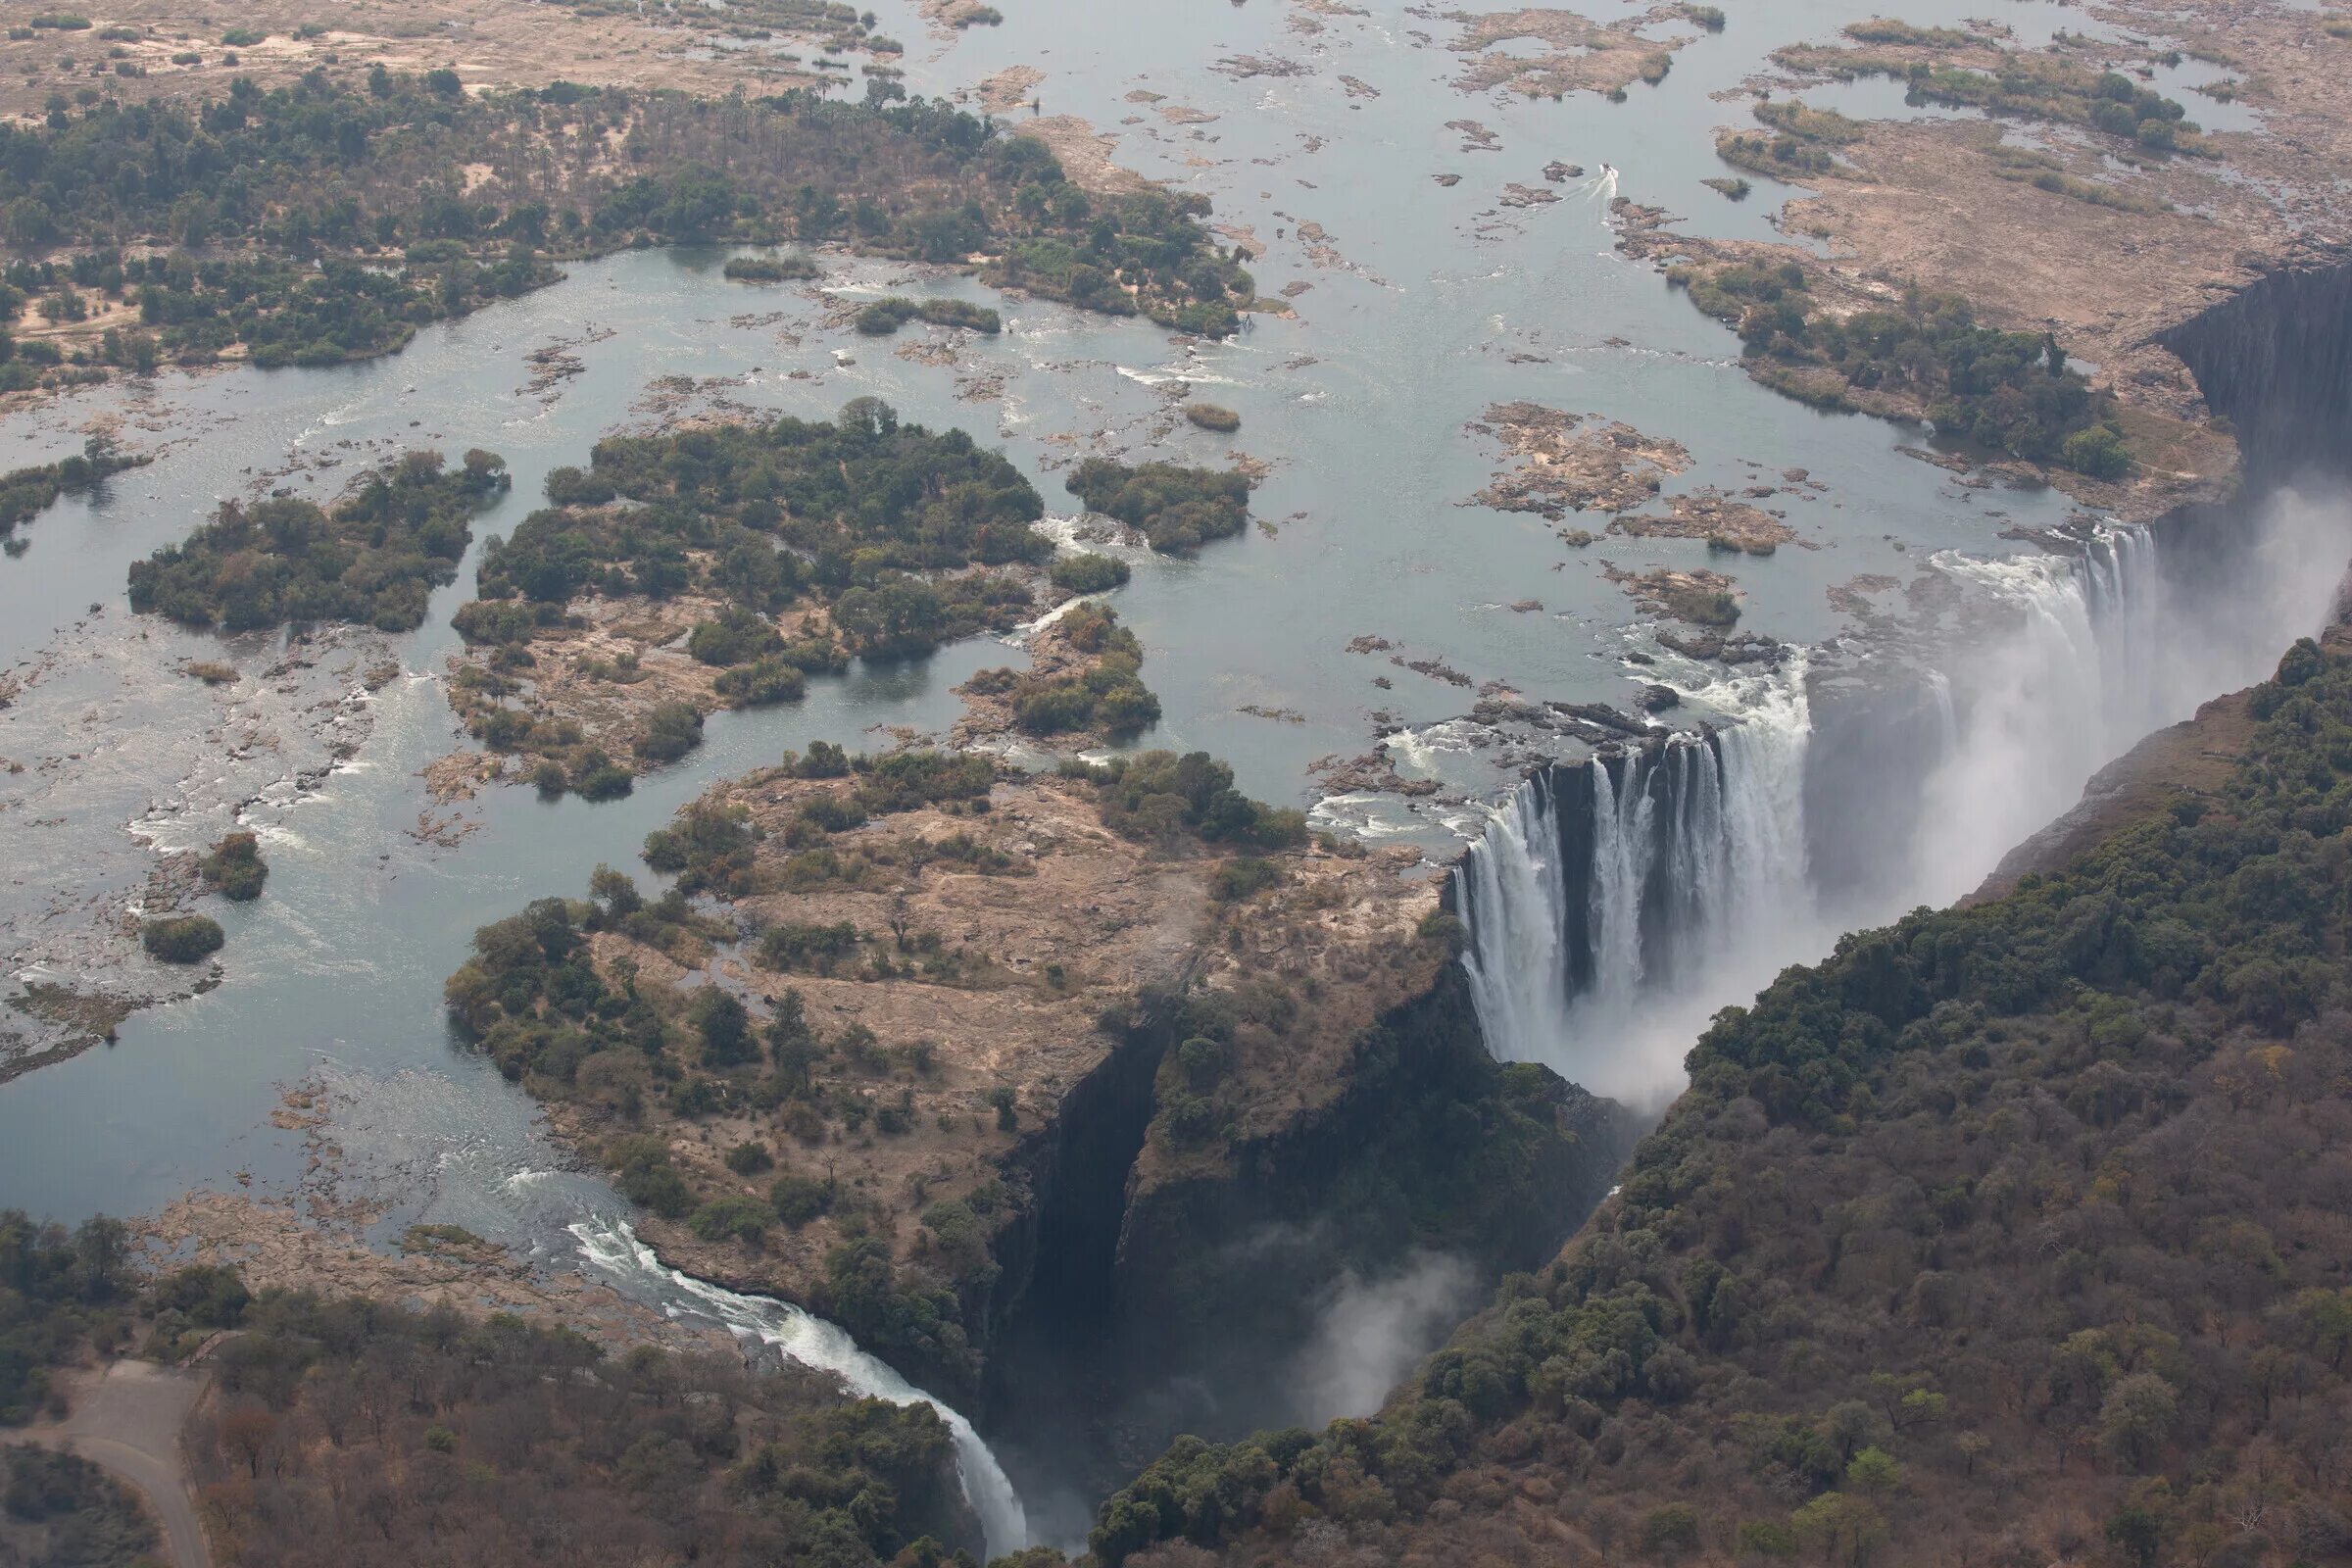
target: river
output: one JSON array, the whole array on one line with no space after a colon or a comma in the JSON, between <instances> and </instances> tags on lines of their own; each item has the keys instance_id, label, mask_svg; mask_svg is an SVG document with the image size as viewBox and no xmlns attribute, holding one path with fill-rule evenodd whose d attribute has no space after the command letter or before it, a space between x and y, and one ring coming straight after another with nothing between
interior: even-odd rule
<instances>
[{"instance_id":1,"label":"river","mask_svg":"<svg viewBox=\"0 0 2352 1568\"><path fill-rule=\"evenodd\" d=\"M1353 798L1321 808L1331 824L1457 845L1513 778L1462 720L1477 692L1347 648L1364 634L1537 700L1626 702L1645 674L1623 658L1652 641L1601 565L1705 564L1698 542L1614 538L1573 551L1541 518L1466 506L1498 460L1464 424L1512 398L1601 415L1690 447L1693 465L1669 487L1741 489L1801 466L1827 489L1779 488L1803 547L1738 562L1744 628L1810 645L1852 631L1824 591L1863 573L1913 579L1938 551L1975 562L2016 554L2005 528L2056 524L2073 509L2053 492L1971 489L1899 450L1920 433L1802 407L1748 380L1734 336L1612 248L1611 196L1667 206L1699 231L1767 239L1781 192L1766 181L1741 205L1711 192L1712 127L1739 115L1709 97L1756 70L1766 49L1876 13L1864 0L1778 3L1683 47L1661 85L1551 103L1456 92L1451 24L1421 10L1025 0L943 51L903 4L881 4L882 30L909 40L908 86L953 93L1016 63L1044 69L1043 107L1119 133L1120 162L1214 200L1217 220L1263 241L1260 293L1301 283L1295 319L1264 317L1231 344L1179 344L1142 320L1108 320L889 264L826 257L831 289L911 288L1003 306L1007 329L928 366L826 321L811 292L727 282L718 252L635 251L573 267L562 284L423 332L395 358L339 368L170 373L0 421L0 468L56 456L102 415L159 460L26 524L27 553L0 563L0 654L28 683L0 719L0 824L14 867L0 898L24 941L16 980L77 978L31 956L81 896L126 907L158 846L208 844L235 818L262 833L272 872L265 899L223 910L222 985L129 1018L117 1043L0 1085L0 1201L57 1217L152 1211L193 1186L296 1191L312 1155L305 1133L270 1121L287 1086L324 1081L345 1183L382 1204L379 1235L421 1219L460 1223L562 1268L593 1266L671 1311L715 1314L690 1285L585 1255L581 1233L612 1239L626 1207L546 1143L527 1099L448 1037L439 993L474 928L546 892L579 893L598 862L632 867L641 837L708 785L817 739L887 746L886 727L943 734L959 710L951 688L1007 651L986 638L915 662L816 680L800 706L711 718L703 748L606 806L496 789L430 821L417 769L459 744L440 682L472 562L416 633L382 640L401 673L370 693L321 667L281 676L363 740L341 758L271 704L178 676L191 657L269 666L275 646L202 637L128 614L124 566L200 522L218 500L275 485L326 499L365 462L416 444L502 453L515 483L474 535L505 532L538 502L541 479L613 428L713 405L824 417L854 395L882 395L907 418L999 442L1063 514L1062 466L1096 450L1220 465L1236 451L1271 466L1252 503L1260 527L1183 562L1142 555L1116 606L1141 638L1167 717L1138 744L1214 751L1261 797L1309 803L1316 760L1358 755L1394 726L1400 771L1445 779L1452 805ZM1697 711L1731 717L1788 693L1689 676ZM1173 414L1169 381L1240 413L1233 436L1198 431ZM2022 36L2083 19L2038 0L2002 11ZM537 387L526 356L558 345L579 371ZM1246 56L1299 62L1305 74L1239 75L1210 68ZM1968 6L1947 0L1904 12L1918 24L1958 23ZM1498 206L1506 181L1553 192L1551 204ZM232 759L200 738L222 727L253 742ZM1490 127L1499 150L1467 150L1462 120ZM1588 172L1547 182L1555 159Z\"/></svg>"}]
</instances>

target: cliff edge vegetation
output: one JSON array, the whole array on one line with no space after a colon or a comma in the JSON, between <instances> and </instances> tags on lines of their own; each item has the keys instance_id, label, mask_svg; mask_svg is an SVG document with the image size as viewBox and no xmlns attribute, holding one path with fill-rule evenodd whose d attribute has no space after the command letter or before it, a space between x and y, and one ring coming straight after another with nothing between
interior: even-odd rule
<instances>
[{"instance_id":1,"label":"cliff edge vegetation","mask_svg":"<svg viewBox=\"0 0 2352 1568\"><path fill-rule=\"evenodd\" d=\"M2256 725L2228 780L2136 812L2060 872L2024 874L2006 896L1848 936L1827 962L1788 970L1749 1006L1726 1009L1690 1055L1691 1089L1636 1152L1621 1187L1553 1264L1514 1280L1373 1418L1223 1446L1180 1442L1102 1509L1092 1546L1102 1563L1333 1561L2277 1564L2340 1560L2352 1546L2352 1480L2341 1436L2352 1401L2352 1285L2345 1232L2352 1129L2346 835L2352 828L2352 658L2306 640L2244 701Z\"/></svg>"}]
</instances>

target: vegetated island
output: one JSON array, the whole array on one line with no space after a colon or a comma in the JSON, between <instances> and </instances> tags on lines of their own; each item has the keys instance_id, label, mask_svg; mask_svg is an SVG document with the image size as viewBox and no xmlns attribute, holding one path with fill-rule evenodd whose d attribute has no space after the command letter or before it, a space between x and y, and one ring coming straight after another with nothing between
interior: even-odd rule
<instances>
[{"instance_id":1,"label":"vegetated island","mask_svg":"<svg viewBox=\"0 0 2352 1568\"><path fill-rule=\"evenodd\" d=\"M431 588L453 582L471 536L471 516L511 485L501 457L476 449L452 469L438 452L415 451L367 471L328 509L295 496L220 504L213 521L128 569L128 594L133 612L157 613L185 625L234 632L311 621L351 622L388 631L412 630L423 621Z\"/></svg>"},{"instance_id":2,"label":"vegetated island","mask_svg":"<svg viewBox=\"0 0 2352 1568\"><path fill-rule=\"evenodd\" d=\"M1155 462L1132 466L1099 456L1082 461L1065 477L1065 488L1090 511L1108 516L1135 530L1157 552L1180 555L1195 552L1204 543L1242 533L1248 524L1250 482L1245 474Z\"/></svg>"},{"instance_id":3,"label":"vegetated island","mask_svg":"<svg viewBox=\"0 0 2352 1568\"><path fill-rule=\"evenodd\" d=\"M1026 1388L1040 1419L1174 1433L1146 1397L1173 1368L1196 1367L1250 1409L1314 1326L1317 1284L1439 1244L1494 1274L1544 1255L1597 1196L1628 1137L1622 1114L1536 1067L1496 1065L1483 1051L1436 884L1406 882L1360 849L1307 844L1300 815L1249 802L1206 756L1158 753L1019 776L982 756L909 752L856 759L822 745L782 765L715 788L646 842L646 863L677 879L659 900L609 868L580 897L544 899L476 936L474 957L448 982L451 1016L505 1071L549 1103L560 1133L613 1170L662 1255L702 1276L809 1303L929 1387L962 1397L986 1384ZM1094 1259L1135 1309L1115 1325L1044 1286L1032 1237L1124 1190L1117 1255ZM1074 1357L1100 1355L1099 1401L1062 1404ZM1308 1236L1286 1222L1305 1211L1329 1220ZM1265 1232L1255 1262L1230 1244Z\"/></svg>"},{"instance_id":4,"label":"vegetated island","mask_svg":"<svg viewBox=\"0 0 2352 1568\"><path fill-rule=\"evenodd\" d=\"M457 663L449 696L477 741L551 793L625 794L634 770L675 760L698 743L705 711L799 700L808 674L843 670L851 659L914 659L978 630L1005 630L1034 612L1052 543L1031 525L1045 513L1041 496L1002 454L977 447L964 432L904 424L880 399L857 398L831 422L718 423L599 442L586 468L558 468L546 482L551 508L532 513L507 537L485 542L474 600L455 613L468 650Z\"/></svg>"},{"instance_id":5,"label":"vegetated island","mask_svg":"<svg viewBox=\"0 0 2352 1568\"><path fill-rule=\"evenodd\" d=\"M455 71L396 74L321 69L270 90L243 76L198 101L53 100L41 119L0 126L0 195L12 243L29 253L68 246L70 261L18 260L0 283L0 391L54 389L127 371L243 357L261 365L325 365L397 351L418 326L554 282L560 262L651 243L845 244L865 253L972 269L997 285L1212 336L1232 333L1254 285L1199 222L1205 201L1154 190L1094 196L1069 183L1045 143L878 82L863 103L837 103L803 88L728 106L680 94L564 83L467 93Z\"/></svg>"},{"instance_id":6,"label":"vegetated island","mask_svg":"<svg viewBox=\"0 0 2352 1568\"><path fill-rule=\"evenodd\" d=\"M88 437L81 452L49 464L29 466L0 474L0 546L11 556L23 553L26 543L14 535L18 526L37 516L63 496L77 495L96 488L113 474L153 461L148 456L123 453L112 438L101 434Z\"/></svg>"}]
</instances>

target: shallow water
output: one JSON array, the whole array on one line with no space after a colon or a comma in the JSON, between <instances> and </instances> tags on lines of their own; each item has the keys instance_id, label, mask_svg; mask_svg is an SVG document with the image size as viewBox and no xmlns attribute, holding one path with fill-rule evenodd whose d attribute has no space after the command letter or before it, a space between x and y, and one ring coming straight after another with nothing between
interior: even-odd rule
<instances>
[{"instance_id":1,"label":"shallow water","mask_svg":"<svg viewBox=\"0 0 2352 1568\"><path fill-rule=\"evenodd\" d=\"M341 1104L332 1131L350 1180L387 1204L384 1227L443 1218L576 1267L571 1226L620 1213L601 1182L562 1171L523 1096L448 1040L438 999L474 927L547 892L578 893L599 861L634 868L637 843L702 788L817 739L883 746L878 724L943 733L959 710L951 688L1008 650L984 639L917 662L815 681L802 706L710 719L706 746L618 804L546 803L510 788L434 817L455 847L420 836L418 768L458 744L439 679L471 563L417 633L383 640L404 673L377 692L311 690L367 734L357 758L301 790L319 749L288 735L223 769L187 739L235 718L235 699L172 673L188 657L271 658L128 615L123 567L202 520L219 499L281 485L325 497L364 464L415 444L503 453L515 488L474 530L503 532L538 504L541 480L613 427L662 416L644 397L655 377L719 379L685 401L825 416L853 395L884 395L907 417L1000 443L1062 513L1061 466L1093 450L1217 464L1235 450L1274 466L1252 503L1261 527L1184 562L1145 556L1114 603L1143 640L1167 717L1142 744L1212 750L1258 795L1305 803L1315 760L1368 751L1380 710L1405 729L1401 766L1490 794L1507 779L1458 723L1476 694L1345 649L1367 632L1535 699L1626 701L1636 616L1601 565L1706 564L1700 542L1612 539L1570 551L1540 518L1465 506L1497 464L1462 427L1492 403L1521 398L1618 419L1691 447L1694 466L1667 488L1743 487L1803 466L1831 488L1774 496L1807 544L1737 564L1748 629L1809 643L1841 631L1823 590L1865 571L1909 578L1935 550L2006 555L2001 529L2067 515L2055 493L1972 492L1896 450L1920 433L1803 408L1747 380L1732 334L1612 249L1608 197L1665 205L1707 232L1766 238L1784 191L1765 181L1740 205L1708 192L1714 126L1745 121L1740 104L1713 102L1777 47L1877 12L1870 0L1783 2L1682 48L1663 85L1553 104L1457 94L1451 25L1385 4L1299 34L1284 7L1025 0L941 53L901 0L887 0L882 30L907 40L910 88L956 92L1013 63L1045 68L1044 106L1118 132L1120 162L1213 197L1218 219L1271 247L1253 268L1263 294L1302 281L1297 319L1260 318L1233 344L1180 345L1147 322L1109 320L885 264L829 258L829 285L949 294L1004 307L1004 336L961 343L956 367L922 366L892 352L940 335L919 325L882 342L824 326L810 292L728 283L714 252L634 252L576 267L559 286L425 331L399 357L345 368L164 375L148 389L95 389L48 415L0 420L0 467L70 451L81 420L120 413L127 444L162 455L25 526L30 552L0 564L0 663L41 673L0 722L0 757L59 764L0 779L0 822L18 868L0 899L19 910L86 886L126 905L146 874L133 829L164 844L206 843L236 816L269 839L268 896L220 914L229 934L219 990L130 1018L117 1044L0 1086L0 1201L60 1217L151 1210L194 1185L291 1189L311 1158L302 1134L269 1122L284 1087L318 1073ZM1171 378L1243 416L1233 437L1199 432L1173 414ZM534 393L526 353L569 342L583 371ZM1208 68L1240 54L1298 60L1311 74L1239 79ZM2005 6L2020 34L2082 22L2074 7ZM1388 802L1336 817L1448 839ZM1295 237L1301 221L1324 224L1342 264L1317 266ZM105 766L65 767L78 725L111 748ZM1506 180L1556 192L1552 205L1499 208ZM1502 150L1469 152L1447 120L1482 121ZM1952 24L1972 6L1945 0L1905 17ZM1003 392L959 399L957 379L1001 373ZM1180 127L1153 112L1180 105L1217 118ZM1584 177L1546 185L1551 159L1584 164Z\"/></svg>"}]
</instances>

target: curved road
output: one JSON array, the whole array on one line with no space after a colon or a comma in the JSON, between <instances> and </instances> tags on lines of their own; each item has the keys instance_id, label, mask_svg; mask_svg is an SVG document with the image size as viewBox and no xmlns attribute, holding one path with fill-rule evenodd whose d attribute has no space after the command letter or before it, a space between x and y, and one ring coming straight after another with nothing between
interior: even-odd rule
<instances>
[{"instance_id":1,"label":"curved road","mask_svg":"<svg viewBox=\"0 0 2352 1568\"><path fill-rule=\"evenodd\" d=\"M179 1442L181 1429L204 1385L204 1375L134 1360L119 1360L97 1373L77 1376L70 1386L71 1412L63 1422L43 1423L24 1430L34 1441L65 1447L100 1466L139 1494L163 1528L167 1553L174 1568L210 1568L209 1554L192 1501Z\"/></svg>"}]
</instances>

